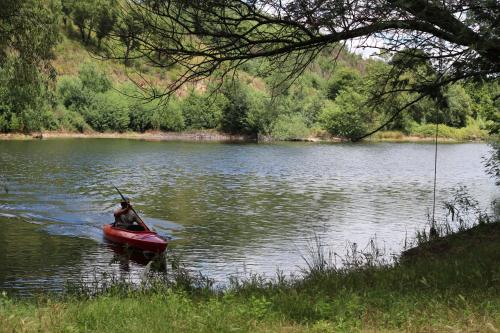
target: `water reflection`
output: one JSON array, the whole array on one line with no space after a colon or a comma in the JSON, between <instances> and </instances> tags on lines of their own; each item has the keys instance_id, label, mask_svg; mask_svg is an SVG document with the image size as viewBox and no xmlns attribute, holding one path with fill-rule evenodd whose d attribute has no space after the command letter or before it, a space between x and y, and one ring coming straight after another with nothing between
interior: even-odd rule
<instances>
[{"instance_id":1,"label":"water reflection","mask_svg":"<svg viewBox=\"0 0 500 333\"><path fill-rule=\"evenodd\" d=\"M426 208L431 207L434 146L426 144L359 144L355 145L283 144L262 145L248 144L214 144L112 140L73 139L24 142L0 142L0 172L10 191L0 191L0 267L0 288L61 288L65 279L75 279L101 272L119 271L126 275L140 275L143 263L132 258L126 265L118 260L115 251L102 241L101 225L112 221L112 211L119 199L112 185L116 185L132 198L136 208L150 225L162 235L173 237L170 246L181 255L189 266L220 280L235 272L250 271L273 274L278 266L286 272L296 271L305 254L307 242L317 233L335 251L342 253L347 239L363 245L374 235L389 248L398 250L407 232L411 233L426 222ZM480 158L489 150L483 143L439 146L438 201L446 200L456 185L464 183L485 207L499 192L483 171Z\"/></svg>"},{"instance_id":2,"label":"water reflection","mask_svg":"<svg viewBox=\"0 0 500 333\"><path fill-rule=\"evenodd\" d=\"M120 268L125 271L130 271L130 262L140 265L147 265L151 260L155 259L154 254L149 254L139 250L134 249L118 244L104 240L106 247L114 253L113 257L112 262L116 262L120 264Z\"/></svg>"}]
</instances>

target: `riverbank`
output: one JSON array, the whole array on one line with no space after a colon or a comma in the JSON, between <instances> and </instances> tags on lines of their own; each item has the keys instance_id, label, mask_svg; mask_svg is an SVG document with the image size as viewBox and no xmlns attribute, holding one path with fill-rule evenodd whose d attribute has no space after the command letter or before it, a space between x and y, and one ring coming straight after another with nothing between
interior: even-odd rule
<instances>
[{"instance_id":1,"label":"riverbank","mask_svg":"<svg viewBox=\"0 0 500 333\"><path fill-rule=\"evenodd\" d=\"M0 297L0 331L47 332L221 332L350 332L395 331L418 332L498 332L500 328L500 232L500 222L477 225L471 229L431 241L403 253L401 259L395 265L379 265L371 259L361 261L350 258L350 269L337 268L324 261L315 261L301 278L285 279L279 276L273 281L263 280L257 277L235 283L230 290L219 292L204 288L186 275L179 275L175 283L168 288L163 285L153 285L148 289L134 289L119 283L100 295L91 297L67 296L60 299L42 295L35 301L11 299L4 295Z\"/></svg>"},{"instance_id":2,"label":"riverbank","mask_svg":"<svg viewBox=\"0 0 500 333\"><path fill-rule=\"evenodd\" d=\"M21 133L0 133L0 140L27 140L50 139L81 138L81 139L92 138L115 139L132 139L150 141L191 141L214 142L248 142L257 141L253 137L245 135L233 135L210 130L204 131L180 132L172 132L150 131L142 133L138 132L88 132L84 133L74 132L59 132L57 131L27 134Z\"/></svg>"},{"instance_id":3,"label":"riverbank","mask_svg":"<svg viewBox=\"0 0 500 333\"><path fill-rule=\"evenodd\" d=\"M93 138L114 139L131 139L149 141L162 141L215 142L277 142L272 137L234 134L229 134L213 130L196 131L175 132L153 131L148 131L143 133L137 132L87 132L83 133L75 132L64 132L54 131L30 133L0 133L0 140L28 140L51 139L80 138L79 139ZM405 135L401 132L393 131L382 131L364 140L366 142L434 142L435 138L433 135ZM315 136L285 141L328 143L348 142L348 140L326 134ZM474 142L483 142L489 138L484 136L464 139L460 139L449 137L438 137L438 142L447 143Z\"/></svg>"}]
</instances>

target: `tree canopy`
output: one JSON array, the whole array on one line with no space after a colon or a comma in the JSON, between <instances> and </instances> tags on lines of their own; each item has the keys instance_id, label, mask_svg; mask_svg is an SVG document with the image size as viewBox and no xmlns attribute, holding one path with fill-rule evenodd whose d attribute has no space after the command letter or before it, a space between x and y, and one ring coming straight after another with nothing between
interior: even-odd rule
<instances>
[{"instance_id":1,"label":"tree canopy","mask_svg":"<svg viewBox=\"0 0 500 333\"><path fill-rule=\"evenodd\" d=\"M51 1L19 0L7 0L1 2L0 9L0 130L4 130L4 122L11 122L11 130L38 130L39 117L47 105L43 96L49 81L55 79L56 74L50 62L53 57L53 48L59 40L58 13L58 3Z\"/></svg>"},{"instance_id":2,"label":"tree canopy","mask_svg":"<svg viewBox=\"0 0 500 333\"><path fill-rule=\"evenodd\" d=\"M276 1L270 0L234 1L182 1L178 0L162 1L127 1L126 12L140 22L143 28L140 33L127 36L135 41L136 57L145 59L151 66L164 67L179 66L184 72L170 85L170 90L176 90L185 83L205 79L217 72L227 75L253 59L268 59L268 71L276 70L283 74L283 82L291 82L327 47L334 45L339 52L350 43L380 50L380 56L392 58L392 70L381 75L374 97L379 104L380 99L391 98L402 92L416 92L415 97L394 111L395 115L427 96L444 98L440 87L459 81L470 80L498 80L500 72L500 4L495 0L377 0L373 1L357 0L309 0ZM421 64L428 67L427 74L410 82L404 78L404 72ZM336 94L334 85L331 93Z\"/></svg>"},{"instance_id":3,"label":"tree canopy","mask_svg":"<svg viewBox=\"0 0 500 333\"><path fill-rule=\"evenodd\" d=\"M390 2L345 2L337 1L295 2L182 1L52 0L3 1L0 7L0 132L31 132L41 130L96 131L200 130L208 129L263 138L294 139L340 137L355 140L381 128L388 130L378 136L434 136L436 122L440 123L440 135L459 140L485 138L500 131L500 84L489 53L479 52L477 46L455 46L441 38L402 27L382 30L372 29L390 18L383 16L390 12L393 20L410 20L395 10L397 4ZM484 27L485 17L471 15L489 8L491 16L498 13L495 3L481 2L479 8L468 8L463 23L488 40L496 40L496 26L493 21L489 30ZM379 47L379 58L363 58L347 48L351 40L358 45ZM96 53L119 61L99 62ZM367 31L364 40L354 36L351 31ZM168 101L155 98L177 90ZM454 18L462 20L457 8L453 7ZM445 47L461 48L461 55ZM452 5L439 2L436 6Z\"/></svg>"}]
</instances>

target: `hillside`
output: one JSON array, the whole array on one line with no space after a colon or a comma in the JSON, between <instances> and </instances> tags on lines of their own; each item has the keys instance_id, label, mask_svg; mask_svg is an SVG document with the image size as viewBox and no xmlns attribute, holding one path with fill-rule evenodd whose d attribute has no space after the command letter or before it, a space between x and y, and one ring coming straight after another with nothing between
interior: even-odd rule
<instances>
[{"instance_id":1,"label":"hillside","mask_svg":"<svg viewBox=\"0 0 500 333\"><path fill-rule=\"evenodd\" d=\"M378 60L366 60L343 49L330 48L323 51L295 81L285 80L287 72L273 68L264 60L256 60L247 63L230 78L222 81L219 73L214 73L211 79L184 85L169 98L150 98L163 95L169 87L182 73L178 67L161 68L149 66L147 60L134 56L134 49L125 38L115 39L104 37L97 26L86 31L76 14L78 3L75 8L61 8L62 20L58 23L60 38L49 66L41 70L38 78L27 94L38 95L27 104L25 95L9 89L0 91L0 132L64 131L69 132L181 131L214 130L227 133L266 137L281 140L295 140L313 137L336 137L354 139L385 122L399 106L412 97L410 93L403 93L384 104L370 104L370 97L390 67L388 63ZM498 99L493 99L500 90L497 84L457 84L447 87L442 102L426 98L415 104L378 134L377 138L399 139L405 136L426 137L433 136L436 116L440 124L440 137L461 140L487 139L489 131L495 133L498 114ZM12 86L16 78L8 68L15 65L5 62L0 73L0 81ZM419 74L419 67L402 74L411 80ZM130 28L130 24L114 20L115 29ZM126 59L104 60L100 57L112 58L113 54L127 55ZM87 12L88 19L103 13Z\"/></svg>"}]
</instances>

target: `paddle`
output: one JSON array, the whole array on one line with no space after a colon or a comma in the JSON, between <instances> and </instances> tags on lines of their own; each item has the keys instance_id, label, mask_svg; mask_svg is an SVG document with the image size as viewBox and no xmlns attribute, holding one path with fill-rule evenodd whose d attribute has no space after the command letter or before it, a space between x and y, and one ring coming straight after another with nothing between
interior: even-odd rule
<instances>
[{"instance_id":1,"label":"paddle","mask_svg":"<svg viewBox=\"0 0 500 333\"><path fill-rule=\"evenodd\" d=\"M135 210L129 202L129 206L133 212L134 212L138 219L140 224L144 227L146 231L151 231L147 226L142 219ZM121 192L117 187L113 185L113 186L117 191L120 195L123 201L126 202L126 200L124 196Z\"/></svg>"}]
</instances>

